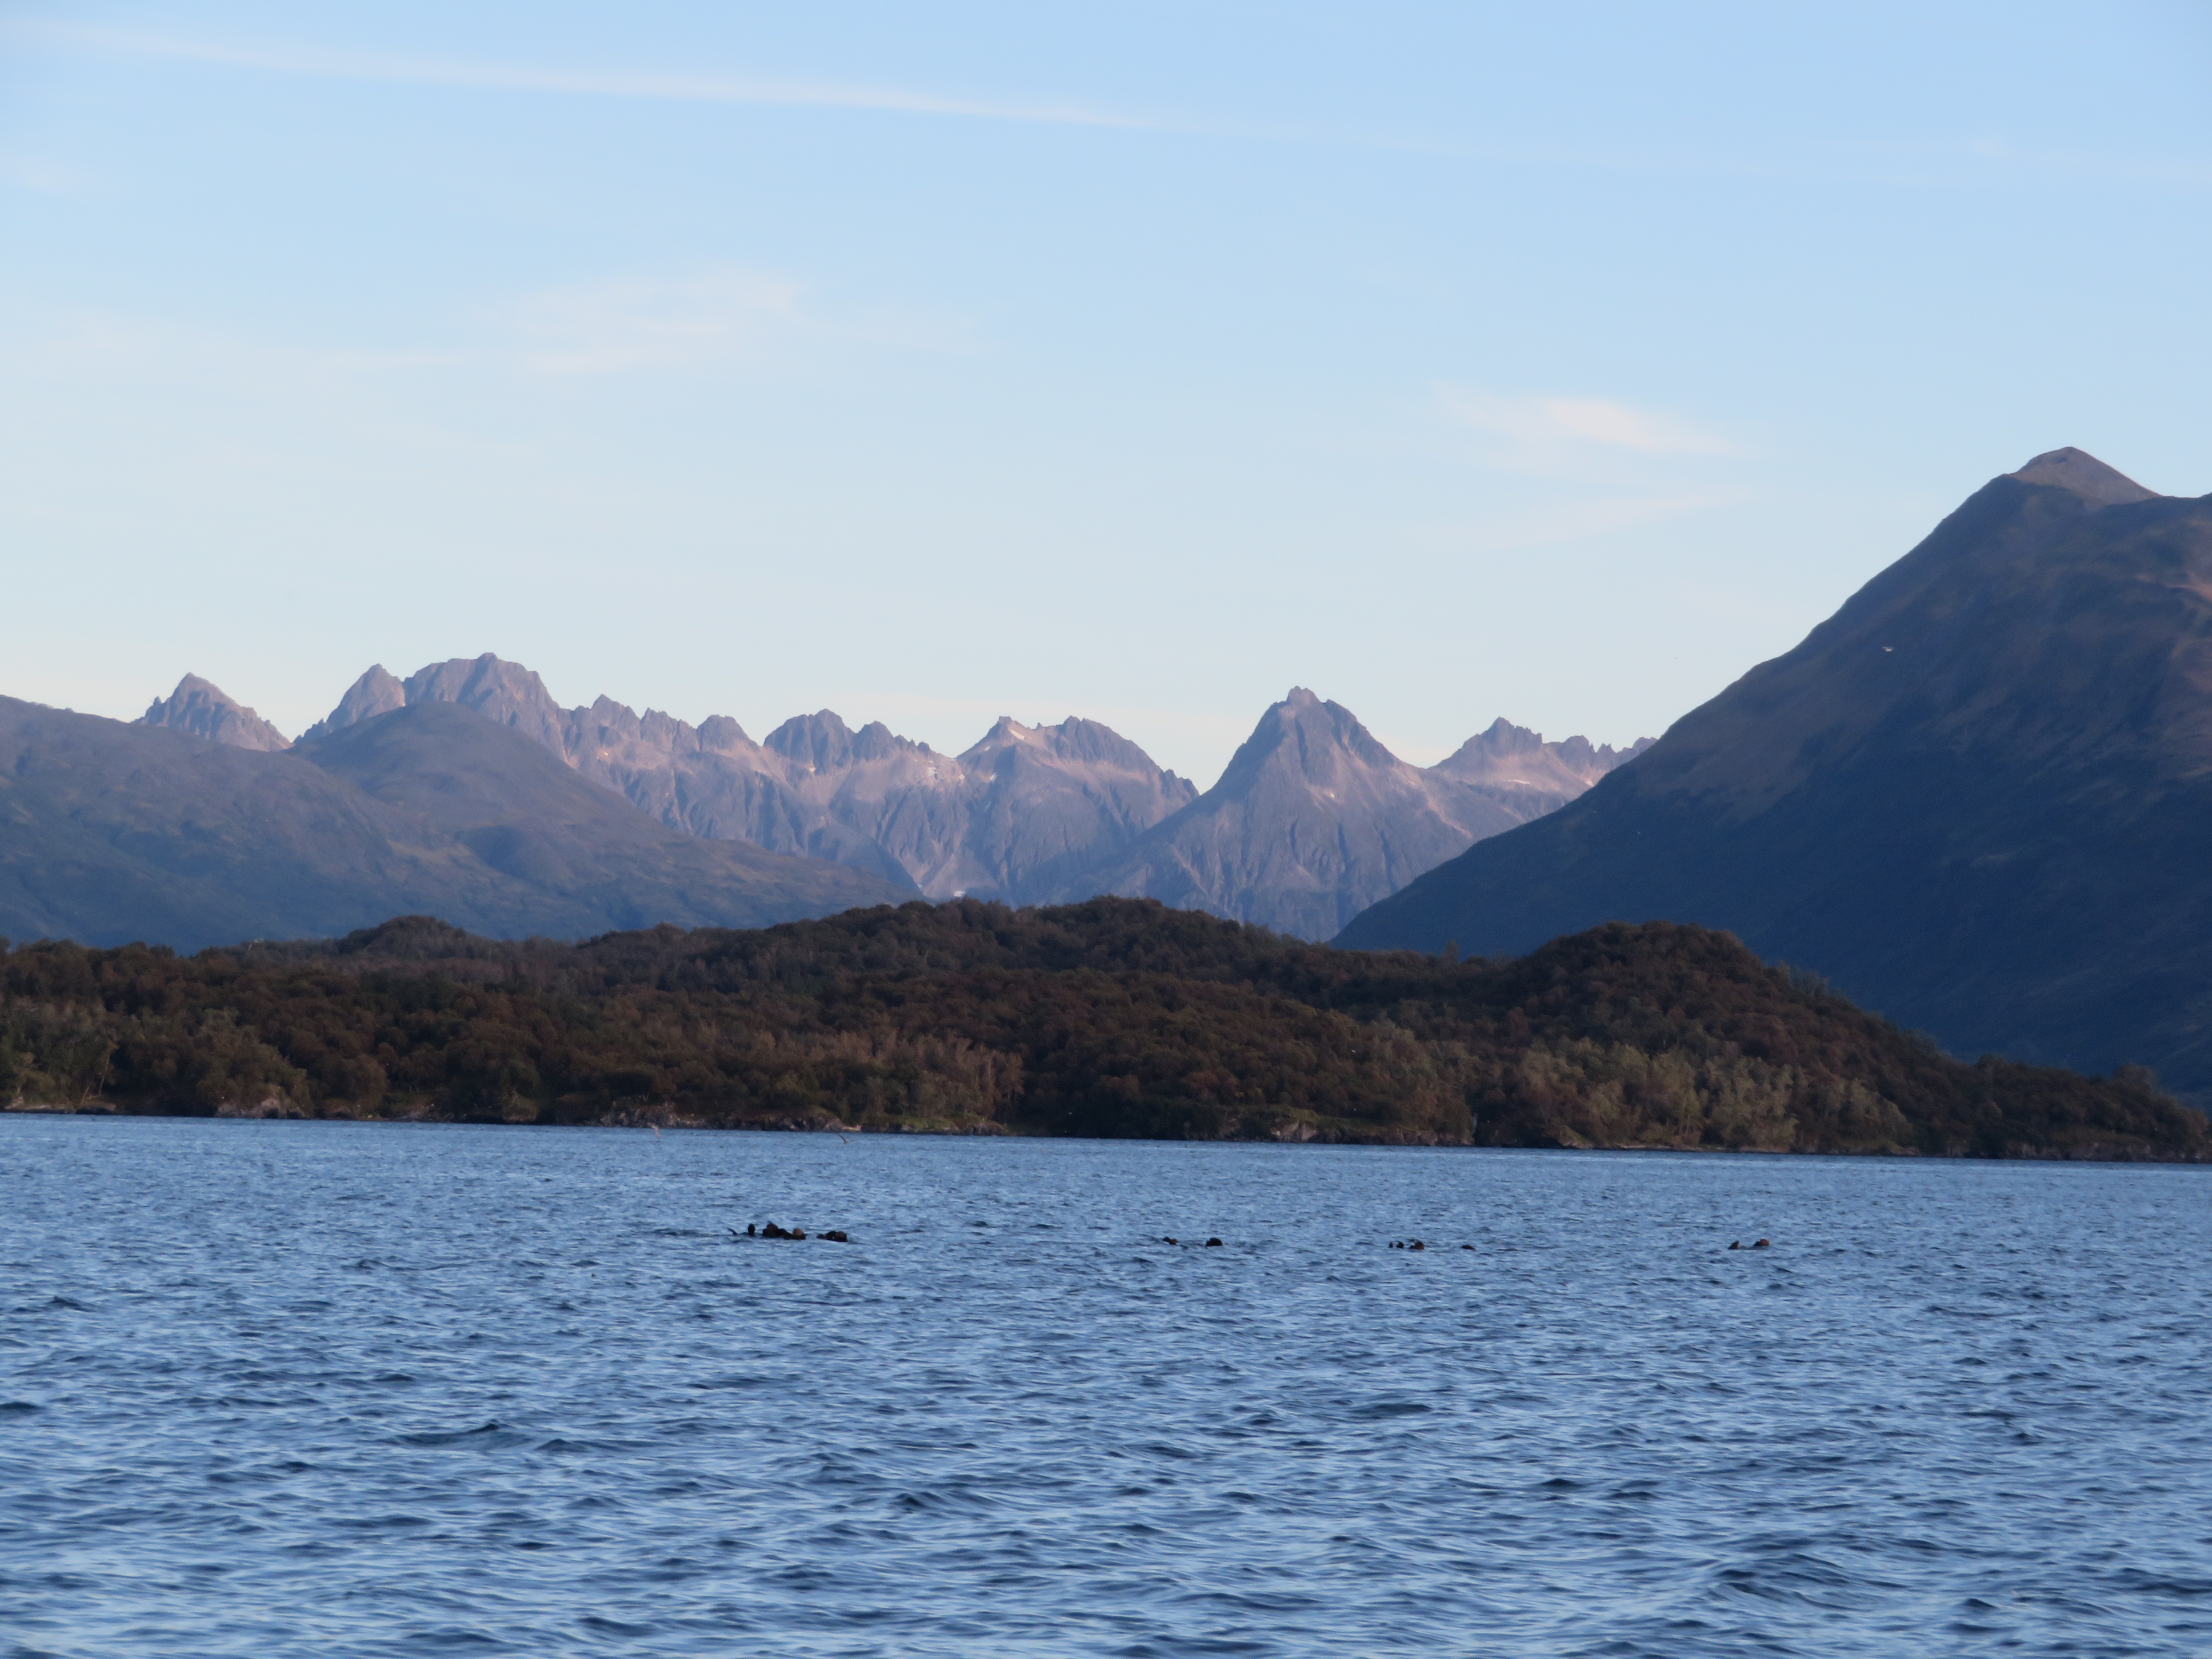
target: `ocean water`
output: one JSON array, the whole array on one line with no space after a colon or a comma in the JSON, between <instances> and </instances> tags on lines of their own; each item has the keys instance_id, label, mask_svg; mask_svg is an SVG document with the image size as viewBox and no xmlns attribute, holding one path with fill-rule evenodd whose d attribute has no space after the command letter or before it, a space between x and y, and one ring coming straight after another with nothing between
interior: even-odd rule
<instances>
[{"instance_id":1,"label":"ocean water","mask_svg":"<svg viewBox=\"0 0 2212 1659\"><path fill-rule=\"evenodd\" d=\"M0 1654L16 1656L602 1655L2188 1655L2212 1652L2212 1172L2166 1168L308 1124L11 1117L0 1127ZM746 1241L728 1229L762 1221L850 1231L852 1243Z\"/></svg>"}]
</instances>

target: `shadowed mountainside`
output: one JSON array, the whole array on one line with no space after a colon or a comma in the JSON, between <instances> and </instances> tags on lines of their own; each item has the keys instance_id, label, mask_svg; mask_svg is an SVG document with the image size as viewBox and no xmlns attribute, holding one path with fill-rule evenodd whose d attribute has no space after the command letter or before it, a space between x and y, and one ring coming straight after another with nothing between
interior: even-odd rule
<instances>
[{"instance_id":1,"label":"shadowed mountainside","mask_svg":"<svg viewBox=\"0 0 2212 1659\"><path fill-rule=\"evenodd\" d=\"M750 933L659 928L569 945L480 940L427 917L405 918L337 940L253 946L183 960L160 951L37 945L0 955L0 1099L149 1111L556 1122L644 1121L723 1125L1510 1146L1603 1146L2198 1160L2208 1155L2207 1123L2130 1073L2104 1080L1993 1060L1966 1066L1798 975L1765 966L1728 936L1664 924L1599 928L1507 963L1340 951L1149 902L1103 899L1060 910L1017 911L974 901L888 907Z\"/></svg>"},{"instance_id":2,"label":"shadowed mountainside","mask_svg":"<svg viewBox=\"0 0 2212 1659\"><path fill-rule=\"evenodd\" d=\"M2212 1091L2212 498L2161 498L2079 451L2057 450L1989 483L1787 655L1760 665L1672 727L1652 750L1554 815L1475 847L1354 920L1339 940L1351 947L1511 951L1608 920L1662 918L1730 929L1761 955L1817 969L1853 998L1928 1031L1956 1053L1992 1051L2098 1071L2140 1061L2189 1099Z\"/></svg>"},{"instance_id":3,"label":"shadowed mountainside","mask_svg":"<svg viewBox=\"0 0 2212 1659\"><path fill-rule=\"evenodd\" d=\"M449 707L356 727L353 744L306 744L275 753L0 698L0 933L110 944L138 939L189 949L246 939L342 932L399 908L439 911L485 933L574 937L652 923L755 925L896 898L899 890L854 871L732 844L701 842L653 824L617 798L545 758L523 738Z\"/></svg>"}]
</instances>

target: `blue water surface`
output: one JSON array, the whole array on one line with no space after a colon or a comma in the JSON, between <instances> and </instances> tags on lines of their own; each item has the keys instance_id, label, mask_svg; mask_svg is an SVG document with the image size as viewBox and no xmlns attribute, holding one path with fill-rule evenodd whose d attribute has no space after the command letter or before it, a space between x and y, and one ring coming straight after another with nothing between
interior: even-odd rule
<instances>
[{"instance_id":1,"label":"blue water surface","mask_svg":"<svg viewBox=\"0 0 2212 1659\"><path fill-rule=\"evenodd\" d=\"M2168 1168L331 1124L9 1117L0 1127L0 1653L10 1656L732 1655L2189 1655L2212 1654L2212 1171ZM851 1232L851 1243L745 1241L728 1228L761 1221Z\"/></svg>"}]
</instances>

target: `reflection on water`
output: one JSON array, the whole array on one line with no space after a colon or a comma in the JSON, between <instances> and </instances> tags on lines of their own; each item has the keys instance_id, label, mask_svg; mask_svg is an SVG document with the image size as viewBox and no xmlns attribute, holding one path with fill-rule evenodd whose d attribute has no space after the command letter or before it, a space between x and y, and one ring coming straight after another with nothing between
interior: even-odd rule
<instances>
[{"instance_id":1,"label":"reflection on water","mask_svg":"<svg viewBox=\"0 0 2212 1659\"><path fill-rule=\"evenodd\" d=\"M1332 1655L2172 1654L2212 1653L2210 1172L2185 1169L1312 1148L7 1117L0 1133L0 1655ZM733 1237L769 1221L851 1232L850 1244Z\"/></svg>"}]
</instances>

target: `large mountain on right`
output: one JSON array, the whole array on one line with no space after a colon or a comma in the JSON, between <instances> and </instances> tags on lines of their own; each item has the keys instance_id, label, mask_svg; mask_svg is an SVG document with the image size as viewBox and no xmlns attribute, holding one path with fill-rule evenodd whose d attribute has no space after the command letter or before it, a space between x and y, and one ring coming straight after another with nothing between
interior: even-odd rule
<instances>
[{"instance_id":1,"label":"large mountain on right","mask_svg":"<svg viewBox=\"0 0 2212 1659\"><path fill-rule=\"evenodd\" d=\"M1672 727L1655 746L1553 814L1485 841L1360 914L1337 939L1348 947L1516 952L1608 920L1692 921L1732 931L1763 956L1821 974L1844 994L1968 1056L1985 1051L2098 1072L2140 1062L2187 1099L2212 1100L2212 500L2160 497L2078 450L2063 448L1988 483L1788 654L1759 665Z\"/></svg>"}]
</instances>

